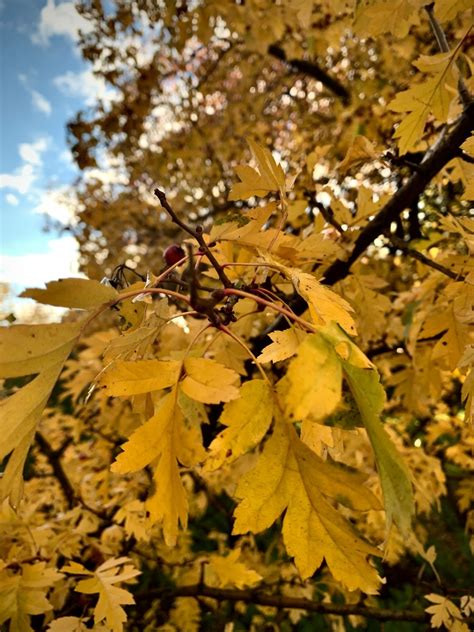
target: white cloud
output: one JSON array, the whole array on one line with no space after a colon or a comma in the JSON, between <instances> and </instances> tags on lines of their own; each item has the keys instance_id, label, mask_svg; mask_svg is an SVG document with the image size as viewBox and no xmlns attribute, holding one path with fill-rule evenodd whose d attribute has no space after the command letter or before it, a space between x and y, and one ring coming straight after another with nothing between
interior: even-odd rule
<instances>
[{"instance_id":1,"label":"white cloud","mask_svg":"<svg viewBox=\"0 0 474 632\"><path fill-rule=\"evenodd\" d=\"M107 86L103 78L95 76L89 68L83 71L76 73L69 71L62 75L55 77L53 80L54 85L65 95L69 97L82 99L86 105L93 105L100 99L106 102L112 101L116 92Z\"/></svg>"},{"instance_id":2,"label":"white cloud","mask_svg":"<svg viewBox=\"0 0 474 632\"><path fill-rule=\"evenodd\" d=\"M30 94L32 98L32 103L34 108L42 112L48 116L51 114L52 110L51 104L41 93L34 89L30 87L29 83L29 79L27 75L21 72L18 76L20 82Z\"/></svg>"},{"instance_id":3,"label":"white cloud","mask_svg":"<svg viewBox=\"0 0 474 632\"><path fill-rule=\"evenodd\" d=\"M43 253L31 253L23 255L3 255L0 260L0 281L23 288L28 287L39 287L49 281L61 278L79 275L78 268L79 257L78 252L78 243L72 236L49 240L48 245L48 251Z\"/></svg>"},{"instance_id":4,"label":"white cloud","mask_svg":"<svg viewBox=\"0 0 474 632\"><path fill-rule=\"evenodd\" d=\"M52 108L51 104L42 94L37 91L33 89L31 92L33 106L40 111L48 116L52 113Z\"/></svg>"},{"instance_id":5,"label":"white cloud","mask_svg":"<svg viewBox=\"0 0 474 632\"><path fill-rule=\"evenodd\" d=\"M41 9L40 20L37 30L32 37L33 43L41 45L48 45L50 38L54 36L63 36L70 39L73 42L77 42L79 35L79 30L86 32L90 31L92 27L89 22L79 15L74 5L74 2L63 2L56 5L54 0L47 0L47 4Z\"/></svg>"},{"instance_id":6,"label":"white cloud","mask_svg":"<svg viewBox=\"0 0 474 632\"><path fill-rule=\"evenodd\" d=\"M4 173L0 174L0 188L9 188L14 190L23 195L30 192L33 185L39 175L39 170L42 165L42 158L41 154L48 148L50 141L48 137L43 137L32 143L21 143L19 146L19 153L24 163L11 173Z\"/></svg>"},{"instance_id":7,"label":"white cloud","mask_svg":"<svg viewBox=\"0 0 474 632\"><path fill-rule=\"evenodd\" d=\"M40 214L45 214L52 218L64 224L74 224L77 222L77 218L74 213L74 210L66 195L68 188L66 185L52 190L39 192L39 202L36 207L33 208L33 212Z\"/></svg>"},{"instance_id":8,"label":"white cloud","mask_svg":"<svg viewBox=\"0 0 474 632\"><path fill-rule=\"evenodd\" d=\"M31 164L24 164L13 172L15 173L8 174L4 173L0 175L0 188L9 188L14 190L23 195L29 192L34 182L37 178L34 168Z\"/></svg>"},{"instance_id":9,"label":"white cloud","mask_svg":"<svg viewBox=\"0 0 474 632\"><path fill-rule=\"evenodd\" d=\"M49 138L43 137L38 139L32 143L21 143L19 146L19 153L21 158L27 163L38 167L42 167L42 158L41 154L48 148L49 144Z\"/></svg>"},{"instance_id":10,"label":"white cloud","mask_svg":"<svg viewBox=\"0 0 474 632\"><path fill-rule=\"evenodd\" d=\"M18 199L14 194L10 193L8 193L5 197L8 204L13 205L11 206L16 206L19 204L19 200Z\"/></svg>"}]
</instances>

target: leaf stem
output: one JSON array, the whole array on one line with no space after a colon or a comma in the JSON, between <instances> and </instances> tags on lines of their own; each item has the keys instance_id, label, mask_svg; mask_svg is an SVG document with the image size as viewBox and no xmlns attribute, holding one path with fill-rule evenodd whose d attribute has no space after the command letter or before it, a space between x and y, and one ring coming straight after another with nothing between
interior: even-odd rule
<instances>
[{"instance_id":1,"label":"leaf stem","mask_svg":"<svg viewBox=\"0 0 474 632\"><path fill-rule=\"evenodd\" d=\"M296 322L309 331L314 333L316 330L313 325L295 314L291 311L278 305L277 304L262 298L254 294L233 288L228 288L223 291L225 296L233 295L253 300L258 303L289 317L292 321Z\"/></svg>"},{"instance_id":2,"label":"leaf stem","mask_svg":"<svg viewBox=\"0 0 474 632\"><path fill-rule=\"evenodd\" d=\"M219 328L219 329L228 335L243 348L252 359L260 372L263 378L268 384L271 388L272 386L271 382L269 379L260 363L249 347L236 335L227 327L222 323Z\"/></svg>"}]
</instances>

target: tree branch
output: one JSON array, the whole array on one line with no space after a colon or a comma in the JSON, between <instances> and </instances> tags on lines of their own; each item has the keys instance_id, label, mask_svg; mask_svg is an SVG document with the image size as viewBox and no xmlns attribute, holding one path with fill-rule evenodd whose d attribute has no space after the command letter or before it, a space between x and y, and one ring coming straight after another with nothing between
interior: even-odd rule
<instances>
[{"instance_id":1,"label":"tree branch","mask_svg":"<svg viewBox=\"0 0 474 632\"><path fill-rule=\"evenodd\" d=\"M304 610L323 614L344 616L355 615L383 621L393 621L430 622L430 616L422 611L380 608L349 604L342 604L322 603L308 599L278 595L265 595L258 590L244 589L227 589L210 587L199 583L192 585L153 589L137 593L134 596L137 601L163 597L209 597L221 601L243 602L279 608L287 608ZM466 622L474 618L470 617L462 620Z\"/></svg>"},{"instance_id":2,"label":"tree branch","mask_svg":"<svg viewBox=\"0 0 474 632\"><path fill-rule=\"evenodd\" d=\"M452 279L458 281L463 281L465 276L459 275L440 264L427 257L418 251L411 248L401 239L394 235L389 235L388 237L393 244L400 250L410 256L424 264L438 271Z\"/></svg>"},{"instance_id":3,"label":"tree branch","mask_svg":"<svg viewBox=\"0 0 474 632\"><path fill-rule=\"evenodd\" d=\"M76 499L76 495L73 487L60 461L63 449L55 451L45 437L41 432L37 431L35 437L37 443L42 453L46 456L55 476L59 483L65 497L69 510L73 507Z\"/></svg>"},{"instance_id":4,"label":"tree branch","mask_svg":"<svg viewBox=\"0 0 474 632\"><path fill-rule=\"evenodd\" d=\"M361 231L347 260L336 260L326 271L323 282L328 285L333 285L347 276L353 263L363 254L368 246L378 237L384 233L406 208L410 208L413 203L433 178L447 163L458 155L460 145L470 136L474 117L474 103L471 102L452 129L432 153L428 150L426 159L421 162L418 169L394 195L372 221Z\"/></svg>"},{"instance_id":5,"label":"tree branch","mask_svg":"<svg viewBox=\"0 0 474 632\"><path fill-rule=\"evenodd\" d=\"M172 221L176 224L183 230L193 237L198 243L202 252L207 258L216 271L216 272L224 287L228 288L232 287L232 282L230 281L220 265L210 250L204 239L201 226L197 226L195 230L191 228L179 218L168 202L165 193L159 189L155 189L154 192L155 196L159 199L161 205L167 212L170 216Z\"/></svg>"},{"instance_id":6,"label":"tree branch","mask_svg":"<svg viewBox=\"0 0 474 632\"><path fill-rule=\"evenodd\" d=\"M337 96L341 98L345 105L350 102L350 93L341 83L330 75L323 69L315 63L306 60L296 59L287 60L285 51L279 46L275 44L269 46L268 53L288 65L291 70L307 75L319 81L329 90Z\"/></svg>"}]
</instances>

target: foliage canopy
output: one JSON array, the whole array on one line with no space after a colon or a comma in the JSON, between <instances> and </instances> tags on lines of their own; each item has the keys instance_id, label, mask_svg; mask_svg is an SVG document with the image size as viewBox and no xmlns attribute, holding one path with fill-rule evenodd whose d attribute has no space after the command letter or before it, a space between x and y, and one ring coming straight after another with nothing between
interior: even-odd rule
<instances>
[{"instance_id":1,"label":"foliage canopy","mask_svg":"<svg viewBox=\"0 0 474 632\"><path fill-rule=\"evenodd\" d=\"M419 630L431 626L466 632L473 616L472 533L474 529L472 443L474 363L473 219L470 214L474 183L474 119L471 0L359 0L121 1L85 0L77 8L91 25L81 38L81 52L108 87L103 100L68 123L71 150L83 174L69 195L74 216L68 229L79 239L84 279L60 279L22 294L39 302L71 309L60 324L16 324L0 329L0 370L5 398L0 407L1 510L0 619L11 631L128 630L350 629Z\"/></svg>"}]
</instances>

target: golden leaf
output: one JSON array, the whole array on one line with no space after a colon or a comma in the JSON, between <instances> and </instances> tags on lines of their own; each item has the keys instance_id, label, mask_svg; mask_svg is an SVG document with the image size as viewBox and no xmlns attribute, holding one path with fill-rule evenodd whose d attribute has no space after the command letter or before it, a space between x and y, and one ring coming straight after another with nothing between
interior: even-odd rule
<instances>
[{"instance_id":1,"label":"golden leaf","mask_svg":"<svg viewBox=\"0 0 474 632\"><path fill-rule=\"evenodd\" d=\"M206 469L212 471L220 467L225 462L230 463L243 454L256 446L265 434L269 427L273 416L273 394L268 384L262 380L251 380L244 383L240 390L240 397L226 404L218 422L228 427L215 438L209 447L210 453L206 461Z\"/></svg>"},{"instance_id":2,"label":"golden leaf","mask_svg":"<svg viewBox=\"0 0 474 632\"><path fill-rule=\"evenodd\" d=\"M241 181L233 186L228 197L229 200L236 200L247 199L252 196L263 197L273 191L279 191L283 197L286 190L285 175L280 165L276 163L270 151L248 138L248 143L258 167L259 171L245 165L238 166L235 170Z\"/></svg>"},{"instance_id":3,"label":"golden leaf","mask_svg":"<svg viewBox=\"0 0 474 632\"><path fill-rule=\"evenodd\" d=\"M374 160L378 157L378 153L376 152L373 144L369 139L361 135L357 135L353 140L342 162L338 165L338 169L341 173L345 173L354 167L359 167L367 162Z\"/></svg>"},{"instance_id":4,"label":"golden leaf","mask_svg":"<svg viewBox=\"0 0 474 632\"><path fill-rule=\"evenodd\" d=\"M191 358L185 358L184 365L186 372L186 376L180 384L184 393L189 397L203 403L214 404L225 402L235 399L239 396L239 391L235 384L239 379L239 375L235 371L224 366L210 359L202 358Z\"/></svg>"},{"instance_id":5,"label":"golden leaf","mask_svg":"<svg viewBox=\"0 0 474 632\"><path fill-rule=\"evenodd\" d=\"M105 390L107 395L128 397L134 395L160 390L174 385L178 380L181 369L181 362L172 360L168 361L154 360L124 361L118 359L100 376L97 384Z\"/></svg>"},{"instance_id":6,"label":"golden leaf","mask_svg":"<svg viewBox=\"0 0 474 632\"><path fill-rule=\"evenodd\" d=\"M378 550L365 542L354 532L351 526L326 499L331 498L347 502L360 509L378 508L378 502L368 489L361 486L361 478L323 461L298 439L293 426L277 418L273 434L266 444L256 467L242 478L235 494L241 501L235 511L234 535L251 531L257 533L269 527L286 510L283 522L283 536L288 553L294 557L296 566L303 578L311 576L325 558L332 575L352 590L358 588L369 594L377 593L380 581L376 571L367 560L367 555L379 555Z\"/></svg>"},{"instance_id":7,"label":"golden leaf","mask_svg":"<svg viewBox=\"0 0 474 632\"><path fill-rule=\"evenodd\" d=\"M127 619L126 614L122 606L134 604L135 602L130 592L116 586L116 583L129 581L140 574L127 557L109 559L98 567L95 572L89 571L78 563L72 562L61 569L67 573L90 576L91 577L80 581L75 590L81 593L90 594L99 593L99 598L95 607L94 620L96 625L104 620L113 632L123 632L123 624Z\"/></svg>"},{"instance_id":8,"label":"golden leaf","mask_svg":"<svg viewBox=\"0 0 474 632\"><path fill-rule=\"evenodd\" d=\"M341 363L331 344L321 334L309 334L298 348L296 356L290 363L285 379L285 388L284 399L287 413L293 421L301 421L308 417L318 420L325 417L334 411L341 399L342 377Z\"/></svg>"},{"instance_id":9,"label":"golden leaf","mask_svg":"<svg viewBox=\"0 0 474 632\"><path fill-rule=\"evenodd\" d=\"M36 302L51 305L73 308L86 309L86 310L94 308L115 299L119 296L118 292L111 286L102 284L98 281L94 280L79 278L68 278L46 283L46 289L27 289L20 294L21 297L34 299Z\"/></svg>"}]
</instances>

